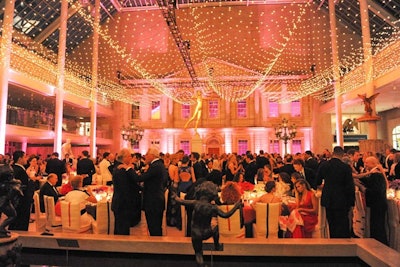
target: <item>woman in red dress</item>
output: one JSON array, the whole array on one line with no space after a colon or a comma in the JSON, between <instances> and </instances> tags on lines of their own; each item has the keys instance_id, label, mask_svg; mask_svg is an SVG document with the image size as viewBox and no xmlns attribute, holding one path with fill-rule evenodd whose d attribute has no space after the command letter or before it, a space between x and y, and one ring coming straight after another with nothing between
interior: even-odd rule
<instances>
[{"instance_id":1,"label":"woman in red dress","mask_svg":"<svg viewBox=\"0 0 400 267\"><path fill-rule=\"evenodd\" d=\"M317 199L308 182L303 179L298 179L295 184L295 191L297 206L297 210L300 214L303 220L303 225L297 225L293 233L293 238L312 238L312 233L315 229L315 227L318 222L318 203Z\"/></svg>"}]
</instances>

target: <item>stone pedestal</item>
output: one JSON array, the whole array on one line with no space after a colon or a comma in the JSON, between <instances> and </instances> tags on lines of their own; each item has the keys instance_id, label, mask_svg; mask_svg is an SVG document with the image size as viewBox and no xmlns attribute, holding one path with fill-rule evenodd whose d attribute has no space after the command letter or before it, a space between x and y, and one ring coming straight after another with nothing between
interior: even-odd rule
<instances>
[{"instance_id":1,"label":"stone pedestal","mask_svg":"<svg viewBox=\"0 0 400 267\"><path fill-rule=\"evenodd\" d=\"M17 242L19 235L15 233L11 233L11 236L7 238L0 238L0 266L19 266L20 264L20 260L21 246L17 244Z\"/></svg>"},{"instance_id":2,"label":"stone pedestal","mask_svg":"<svg viewBox=\"0 0 400 267\"><path fill-rule=\"evenodd\" d=\"M202 150L202 140L199 134L196 132L193 137L192 139L191 146L191 151L194 152L198 152L200 155L203 151Z\"/></svg>"},{"instance_id":3,"label":"stone pedestal","mask_svg":"<svg viewBox=\"0 0 400 267\"><path fill-rule=\"evenodd\" d=\"M369 140L359 140L359 149L361 153L369 152L370 151L375 152L373 153L378 152L383 153L385 150L385 144L383 140L377 139L373 139Z\"/></svg>"}]
</instances>

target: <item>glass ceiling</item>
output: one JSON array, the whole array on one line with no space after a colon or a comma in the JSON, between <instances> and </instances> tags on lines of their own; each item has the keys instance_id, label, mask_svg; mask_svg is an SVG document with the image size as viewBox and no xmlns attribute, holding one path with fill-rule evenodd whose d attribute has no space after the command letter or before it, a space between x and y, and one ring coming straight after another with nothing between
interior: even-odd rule
<instances>
[{"instance_id":1,"label":"glass ceiling","mask_svg":"<svg viewBox=\"0 0 400 267\"><path fill-rule=\"evenodd\" d=\"M54 53L58 54L59 22L61 4L61 0L15 0L14 29L35 42L42 45ZM126 12L134 11L135 17L147 16L145 11L159 9L157 2L163 3L167 6L173 6L175 10L179 11L183 18L180 22L188 24L190 11L184 12L185 8L197 5L203 6L208 5L217 6L276 5L311 2L307 0L256 0L250 1L222 0L211 1L205 0L173 0L164 2L169 0L100 0L101 6L101 25L119 15L121 19ZM382 42L382 39L390 39L398 30L400 23L400 0L366 0L369 7L369 15L372 43L372 48L379 47L377 42ZM69 0L69 14L67 36L67 54L71 54L81 43L90 37L93 31L92 25L82 16L82 12L91 16L95 0ZM361 36L359 0L336 0L336 13L337 23L350 30L354 35ZM169 94L172 96L178 94L178 91L171 90L164 84L160 84L157 80L153 80L154 74L150 72L150 68L160 68L169 63L166 59L164 65L160 61L153 63L151 58L146 58L144 63L132 61L130 69L123 74L128 77L141 77L137 80L146 80L150 85L158 90L170 90ZM207 49L208 41L192 39L191 57L195 58L196 53L195 49L203 44L205 49L199 52L204 57L197 57L204 60L205 57L219 59L220 66L226 68L226 73L231 71L226 65L227 60L221 56L226 48L216 42L214 48L222 53L210 53ZM254 70L259 74L269 74L274 73L269 67L269 62L264 58L260 58L260 65L263 72L250 66L242 65L238 62L229 62L230 66L245 67L249 70ZM153 38L151 25L158 31L164 30L151 24L151 20L143 21L133 26L127 26L137 29L141 28L148 29L148 33L143 33L143 38ZM313 0L310 8L323 10L328 15L328 0ZM177 73L184 68L182 59L177 55L175 69L169 69L170 73ZM144 42L151 48L155 49L160 58L164 47L157 47L157 42ZM1 0L0 5L0 23L3 19L5 0ZM304 62L298 69L304 72L309 70L310 62ZM200 19L196 24L212 28L217 25L207 24ZM273 67L281 66L286 67L282 62L271 60ZM104 84L103 96L105 96L112 85ZM138 42L132 46L143 50L148 49ZM18 42L18 38L14 38L14 42L29 49L36 49ZM265 78L260 77L257 83L252 82L252 87L264 82ZM241 43L232 36L233 41L229 40L228 44L233 45ZM255 24L259 23L249 15L247 22ZM272 43L265 31L263 36L266 36L264 41ZM160 71L160 77L169 77L166 70L163 75ZM191 27L184 25L179 25L188 31ZM216 40L222 36L215 35L211 38ZM214 59L215 77L217 72L216 64ZM148 64L149 68L139 66L141 64ZM118 97L120 92L116 89L114 94ZM251 47L246 52L258 53L258 51L251 51ZM109 47L118 50L116 44ZM284 69L277 68L280 73L284 73ZM122 58L130 56L129 51ZM114 55L110 54L110 63ZM77 89L81 86L76 81ZM279 43L281 41L277 39L273 42ZM207 63L203 66L209 70ZM267 19L261 23L269 23ZM140 53L133 50L132 54ZM329 25L326 25L327 31L329 31ZM165 40L160 39L160 45ZM260 54L266 48L262 47ZM41 51L34 51L40 55ZM289 55L293 50L288 50ZM295 73L291 68L290 73ZM165 28L165 20L162 24ZM199 65L198 61L193 63ZM296 47L291 47L296 51ZM234 60L234 56L229 59ZM115 74L115 69L111 72ZM299 58L302 55L300 51ZM299 44L303 41L299 40Z\"/></svg>"}]
</instances>

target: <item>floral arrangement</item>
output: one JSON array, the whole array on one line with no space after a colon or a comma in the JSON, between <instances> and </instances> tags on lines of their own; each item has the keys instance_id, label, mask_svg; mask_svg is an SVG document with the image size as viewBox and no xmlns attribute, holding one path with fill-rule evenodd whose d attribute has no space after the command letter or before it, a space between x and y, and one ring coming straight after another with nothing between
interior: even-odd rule
<instances>
[{"instance_id":1,"label":"floral arrangement","mask_svg":"<svg viewBox=\"0 0 400 267\"><path fill-rule=\"evenodd\" d=\"M98 193L107 192L108 190L108 186L101 186L97 187L92 189L92 190L94 193Z\"/></svg>"},{"instance_id":2,"label":"floral arrangement","mask_svg":"<svg viewBox=\"0 0 400 267\"><path fill-rule=\"evenodd\" d=\"M391 180L389 184L389 188L396 190L400 190L400 179L396 179L392 181Z\"/></svg>"},{"instance_id":3,"label":"floral arrangement","mask_svg":"<svg viewBox=\"0 0 400 267\"><path fill-rule=\"evenodd\" d=\"M253 184L249 182L246 181L238 183L243 193L243 191L253 191L254 189L254 184Z\"/></svg>"}]
</instances>

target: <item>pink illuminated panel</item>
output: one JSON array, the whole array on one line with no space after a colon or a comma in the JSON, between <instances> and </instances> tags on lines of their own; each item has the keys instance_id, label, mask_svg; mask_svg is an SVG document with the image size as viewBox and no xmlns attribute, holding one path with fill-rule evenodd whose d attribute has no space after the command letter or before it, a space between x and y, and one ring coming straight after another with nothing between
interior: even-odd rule
<instances>
[{"instance_id":1,"label":"pink illuminated panel","mask_svg":"<svg viewBox=\"0 0 400 267\"><path fill-rule=\"evenodd\" d=\"M152 101L151 118L151 119L156 120L154 119L159 119L161 118L160 111L160 101Z\"/></svg>"},{"instance_id":2,"label":"pink illuminated panel","mask_svg":"<svg viewBox=\"0 0 400 267\"><path fill-rule=\"evenodd\" d=\"M246 118L247 116L247 104L246 100L241 100L237 102L237 114L238 118Z\"/></svg>"},{"instance_id":3,"label":"pink illuminated panel","mask_svg":"<svg viewBox=\"0 0 400 267\"><path fill-rule=\"evenodd\" d=\"M247 150L248 152L248 141L246 140L238 140L238 154L241 155L246 153Z\"/></svg>"},{"instance_id":4,"label":"pink illuminated panel","mask_svg":"<svg viewBox=\"0 0 400 267\"><path fill-rule=\"evenodd\" d=\"M301 153L302 153L302 147L301 140L292 140L292 154Z\"/></svg>"},{"instance_id":5,"label":"pink illuminated panel","mask_svg":"<svg viewBox=\"0 0 400 267\"><path fill-rule=\"evenodd\" d=\"M300 117L301 115L301 104L299 100L296 100L291 102L291 116L294 117Z\"/></svg>"},{"instance_id":6,"label":"pink illuminated panel","mask_svg":"<svg viewBox=\"0 0 400 267\"><path fill-rule=\"evenodd\" d=\"M180 141L180 149L182 149L185 153L187 155L191 154L190 153L190 142L187 140L184 140Z\"/></svg>"},{"instance_id":7,"label":"pink illuminated panel","mask_svg":"<svg viewBox=\"0 0 400 267\"><path fill-rule=\"evenodd\" d=\"M218 101L216 100L211 100L207 103L209 103L209 118L217 118L218 116L219 110L218 105Z\"/></svg>"},{"instance_id":8,"label":"pink illuminated panel","mask_svg":"<svg viewBox=\"0 0 400 267\"><path fill-rule=\"evenodd\" d=\"M269 103L269 117L278 117L279 115L279 106L277 101L270 100Z\"/></svg>"},{"instance_id":9,"label":"pink illuminated panel","mask_svg":"<svg viewBox=\"0 0 400 267\"><path fill-rule=\"evenodd\" d=\"M182 104L182 108L181 112L183 120L184 119L188 119L190 116L190 105L184 104Z\"/></svg>"}]
</instances>

